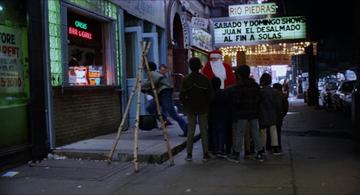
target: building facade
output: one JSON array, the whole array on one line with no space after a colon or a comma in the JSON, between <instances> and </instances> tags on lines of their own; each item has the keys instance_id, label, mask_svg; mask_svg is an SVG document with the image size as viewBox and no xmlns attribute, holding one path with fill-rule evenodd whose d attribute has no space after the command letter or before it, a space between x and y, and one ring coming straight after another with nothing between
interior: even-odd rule
<instances>
[{"instance_id":1,"label":"building facade","mask_svg":"<svg viewBox=\"0 0 360 195\"><path fill-rule=\"evenodd\" d=\"M48 1L48 19L49 53L50 79L51 83L49 104L51 108L48 113L50 121L48 132L49 141L51 148L83 139L90 138L99 135L110 133L115 131L121 119L121 92L120 88L121 72L121 60L120 37L121 27L119 26L118 9L116 5L108 1L57 0L59 1Z\"/></svg>"},{"instance_id":2,"label":"building facade","mask_svg":"<svg viewBox=\"0 0 360 195\"><path fill-rule=\"evenodd\" d=\"M188 58L195 56L200 58L204 65L207 61L207 56L209 51L212 50L212 37L210 34L210 26L209 22L210 12L209 6L211 1L198 0L194 1L176 0L166 0L166 14L167 16L166 27L168 38L168 63L172 70L175 91L179 90L183 76L189 73L189 69L187 65Z\"/></svg>"}]
</instances>

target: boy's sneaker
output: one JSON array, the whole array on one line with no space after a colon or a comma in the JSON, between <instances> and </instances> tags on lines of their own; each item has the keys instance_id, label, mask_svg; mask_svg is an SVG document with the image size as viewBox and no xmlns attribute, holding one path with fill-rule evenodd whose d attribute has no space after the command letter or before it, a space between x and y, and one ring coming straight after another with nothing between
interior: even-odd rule
<instances>
[{"instance_id":1,"label":"boy's sneaker","mask_svg":"<svg viewBox=\"0 0 360 195\"><path fill-rule=\"evenodd\" d=\"M191 154L187 154L186 161L192 161L192 155Z\"/></svg>"},{"instance_id":2,"label":"boy's sneaker","mask_svg":"<svg viewBox=\"0 0 360 195\"><path fill-rule=\"evenodd\" d=\"M264 160L263 155L259 152L258 152L255 157L255 161L256 160L260 162L263 162Z\"/></svg>"},{"instance_id":3,"label":"boy's sneaker","mask_svg":"<svg viewBox=\"0 0 360 195\"><path fill-rule=\"evenodd\" d=\"M220 158L227 158L227 155L225 153L221 152L215 155L217 156L215 157Z\"/></svg>"},{"instance_id":4,"label":"boy's sneaker","mask_svg":"<svg viewBox=\"0 0 360 195\"><path fill-rule=\"evenodd\" d=\"M204 161L204 162L209 160L210 159L210 155L207 153L205 154L204 155L202 160Z\"/></svg>"},{"instance_id":5,"label":"boy's sneaker","mask_svg":"<svg viewBox=\"0 0 360 195\"><path fill-rule=\"evenodd\" d=\"M231 162L239 163L239 153L233 153L235 154L231 154L227 159Z\"/></svg>"},{"instance_id":6,"label":"boy's sneaker","mask_svg":"<svg viewBox=\"0 0 360 195\"><path fill-rule=\"evenodd\" d=\"M278 156L282 154L280 148L276 146L274 147L273 148L273 155L274 155Z\"/></svg>"},{"instance_id":7,"label":"boy's sneaker","mask_svg":"<svg viewBox=\"0 0 360 195\"><path fill-rule=\"evenodd\" d=\"M262 149L257 152L260 153L262 155L266 155L266 151L264 147L262 147Z\"/></svg>"}]
</instances>

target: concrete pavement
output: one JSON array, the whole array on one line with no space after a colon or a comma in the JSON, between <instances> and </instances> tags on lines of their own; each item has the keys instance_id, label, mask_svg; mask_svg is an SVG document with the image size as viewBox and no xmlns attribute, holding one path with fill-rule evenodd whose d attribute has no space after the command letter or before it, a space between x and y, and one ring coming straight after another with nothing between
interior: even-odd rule
<instances>
[{"instance_id":1,"label":"concrete pavement","mask_svg":"<svg viewBox=\"0 0 360 195\"><path fill-rule=\"evenodd\" d=\"M84 140L56 148L54 151L55 155L63 156L74 159L84 159L103 160L107 158L111 150L116 137L116 133ZM138 158L139 162L156 163L162 163L168 159L167 147L166 146L163 135L162 130L158 129L154 129L150 131L145 131L139 130L138 148ZM134 142L134 131L132 129L127 131L122 132L113 156L113 161L122 161L124 162L133 160ZM174 121L172 125L167 127L168 138L173 155L177 154L186 147L186 138L177 136L182 132L179 126ZM195 139L199 140L199 130L197 130Z\"/></svg>"},{"instance_id":2,"label":"concrete pavement","mask_svg":"<svg viewBox=\"0 0 360 195\"><path fill-rule=\"evenodd\" d=\"M34 167L22 166L11 170L20 172L15 176L7 178L0 176L0 194L295 194L360 194L360 149L358 140L352 137L353 130L349 121L340 114L329 110L319 110L306 106L300 101L291 102L290 114L285 119L283 139L284 154L278 157L267 154L265 162L261 163L253 160L243 160L239 163L234 163L219 159L213 159L207 162L202 162L201 143L197 141L195 145L192 162L185 161L186 152L182 151L175 156L175 166L171 166L167 163L159 164L140 164L140 172L135 173L131 162L114 162L108 166L105 161L97 160L76 160L72 159L58 160L53 159L44 161Z\"/></svg>"}]
</instances>

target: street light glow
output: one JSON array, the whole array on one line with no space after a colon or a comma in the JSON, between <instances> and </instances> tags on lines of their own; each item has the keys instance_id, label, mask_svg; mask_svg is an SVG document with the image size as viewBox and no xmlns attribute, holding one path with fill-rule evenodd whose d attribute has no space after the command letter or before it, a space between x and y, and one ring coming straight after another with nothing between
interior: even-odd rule
<instances>
[{"instance_id":1,"label":"street light glow","mask_svg":"<svg viewBox=\"0 0 360 195\"><path fill-rule=\"evenodd\" d=\"M0 4L0 11L3 11L3 8Z\"/></svg>"}]
</instances>

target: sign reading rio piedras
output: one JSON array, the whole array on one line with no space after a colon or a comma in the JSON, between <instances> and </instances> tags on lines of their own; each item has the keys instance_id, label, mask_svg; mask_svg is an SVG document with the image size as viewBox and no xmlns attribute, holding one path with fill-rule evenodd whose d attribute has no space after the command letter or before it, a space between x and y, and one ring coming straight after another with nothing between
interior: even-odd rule
<instances>
[{"instance_id":1,"label":"sign reading rio piedras","mask_svg":"<svg viewBox=\"0 0 360 195\"><path fill-rule=\"evenodd\" d=\"M255 4L235 5L230 5L228 9L229 9L229 17L251 16L256 15L267 15L274 14L276 13L277 5L274 3L266 3L262 4Z\"/></svg>"},{"instance_id":2,"label":"sign reading rio piedras","mask_svg":"<svg viewBox=\"0 0 360 195\"><path fill-rule=\"evenodd\" d=\"M293 17L279 17L275 18L253 19L248 19L243 20L234 18L225 18L213 19L214 29L214 40L215 46L248 45L257 44L263 42L280 40L299 39L306 39L306 21L305 17L301 16L295 16Z\"/></svg>"}]
</instances>

